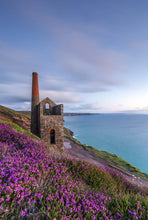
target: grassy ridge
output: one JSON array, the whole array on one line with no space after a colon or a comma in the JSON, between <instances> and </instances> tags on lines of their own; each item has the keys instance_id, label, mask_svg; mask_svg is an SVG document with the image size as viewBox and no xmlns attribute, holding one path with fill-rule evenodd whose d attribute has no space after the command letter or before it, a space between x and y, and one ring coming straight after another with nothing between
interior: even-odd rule
<instances>
[{"instance_id":1,"label":"grassy ridge","mask_svg":"<svg viewBox=\"0 0 148 220\"><path fill-rule=\"evenodd\" d=\"M27 114L13 110L9 108L5 107L1 105L0 106L0 114L5 116L10 119L11 119L16 116L17 117L21 118L23 116L27 118L28 119L30 119L30 115L28 114Z\"/></svg>"},{"instance_id":2,"label":"grassy ridge","mask_svg":"<svg viewBox=\"0 0 148 220\"><path fill-rule=\"evenodd\" d=\"M148 174L142 172L137 168L135 167L131 164L114 154L104 151L99 150L91 146L88 146L81 143L79 141L72 137L68 135L65 135L65 137L82 146L88 151L93 153L97 156L107 161L120 168L124 169L124 170L129 172L136 176L143 178L147 180L148 180Z\"/></svg>"}]
</instances>

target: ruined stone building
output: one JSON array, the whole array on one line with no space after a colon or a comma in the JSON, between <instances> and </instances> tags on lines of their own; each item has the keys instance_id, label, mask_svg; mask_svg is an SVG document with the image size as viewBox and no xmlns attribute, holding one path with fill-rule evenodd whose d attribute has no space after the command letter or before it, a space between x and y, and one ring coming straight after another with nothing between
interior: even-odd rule
<instances>
[{"instance_id":1,"label":"ruined stone building","mask_svg":"<svg viewBox=\"0 0 148 220\"><path fill-rule=\"evenodd\" d=\"M39 94L38 79L38 75L35 71L32 74L32 97L31 116L31 132L33 133L42 139L45 143L53 145L56 145L58 148L63 149L64 144L63 125L63 106L62 104L58 105L56 105L53 101L48 98L46 98L40 102L39 101Z\"/></svg>"}]
</instances>

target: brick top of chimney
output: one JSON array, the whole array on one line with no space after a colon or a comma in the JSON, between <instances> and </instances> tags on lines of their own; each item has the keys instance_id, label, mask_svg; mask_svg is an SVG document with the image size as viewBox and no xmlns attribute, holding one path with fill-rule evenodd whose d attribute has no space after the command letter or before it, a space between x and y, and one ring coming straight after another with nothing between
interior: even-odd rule
<instances>
[{"instance_id":1,"label":"brick top of chimney","mask_svg":"<svg viewBox=\"0 0 148 220\"><path fill-rule=\"evenodd\" d=\"M38 73L37 72L33 72L32 75L32 97L35 96L39 97L39 93L38 80Z\"/></svg>"}]
</instances>

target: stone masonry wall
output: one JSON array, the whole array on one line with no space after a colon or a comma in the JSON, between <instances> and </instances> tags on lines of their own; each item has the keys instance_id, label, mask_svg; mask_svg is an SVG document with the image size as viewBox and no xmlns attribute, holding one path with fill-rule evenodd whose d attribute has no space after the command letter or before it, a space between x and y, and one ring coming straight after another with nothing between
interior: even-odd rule
<instances>
[{"instance_id":1,"label":"stone masonry wall","mask_svg":"<svg viewBox=\"0 0 148 220\"><path fill-rule=\"evenodd\" d=\"M62 115L63 113L63 105L61 104L59 105L57 105L53 107L54 111L54 114L57 115Z\"/></svg>"},{"instance_id":2,"label":"stone masonry wall","mask_svg":"<svg viewBox=\"0 0 148 220\"><path fill-rule=\"evenodd\" d=\"M50 129L54 128L55 130L55 144L58 148L62 149L64 148L63 144L64 140L63 123L63 117L59 115L42 115L44 116L40 116L40 135L41 139L42 139L48 144L50 144Z\"/></svg>"},{"instance_id":3,"label":"stone masonry wall","mask_svg":"<svg viewBox=\"0 0 148 220\"><path fill-rule=\"evenodd\" d=\"M63 105L55 105L55 103L50 103L50 100L47 98L41 102L40 103L38 107L39 108L38 123L39 121L40 138L43 140L48 144L50 144L50 129L55 129L55 144L59 149L63 150L64 148L64 139L63 122ZM48 103L50 104L50 109L49 114L45 114L45 104ZM57 106L57 110L56 108Z\"/></svg>"}]
</instances>

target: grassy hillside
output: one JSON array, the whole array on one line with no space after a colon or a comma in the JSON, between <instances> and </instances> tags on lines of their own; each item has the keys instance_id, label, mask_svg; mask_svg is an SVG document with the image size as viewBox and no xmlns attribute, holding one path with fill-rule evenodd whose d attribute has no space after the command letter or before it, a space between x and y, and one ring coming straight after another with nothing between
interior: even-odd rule
<instances>
[{"instance_id":1,"label":"grassy hillside","mask_svg":"<svg viewBox=\"0 0 148 220\"><path fill-rule=\"evenodd\" d=\"M7 108L3 106L0 105L0 120L6 121L13 122L17 124L26 130L30 131L30 115L28 115L24 113L18 112L9 108Z\"/></svg>"},{"instance_id":2,"label":"grassy hillside","mask_svg":"<svg viewBox=\"0 0 148 220\"><path fill-rule=\"evenodd\" d=\"M131 173L137 176L148 180L148 174L146 174L142 172L138 169L126 161L114 154L109 153L105 151L101 151L91 146L87 146L82 144L72 137L73 134L74 133L67 128L64 128L64 132L65 136L66 137L79 144L84 147L87 151L92 152L97 156L100 157L105 160L110 162L110 163ZM28 111L20 111L18 112L0 105L0 117L1 115L6 117L6 119L10 119L12 122L16 122L12 126L19 130L21 129L20 127L16 128L16 124L22 127L23 128L25 128L26 129L21 131L29 135L30 128L30 112ZM36 137L31 134L30 132L30 135L32 135L32 137ZM27 123L23 122L26 120ZM28 132L27 132L24 130L28 130ZM22 119L23 117L23 121Z\"/></svg>"},{"instance_id":3,"label":"grassy hillside","mask_svg":"<svg viewBox=\"0 0 148 220\"><path fill-rule=\"evenodd\" d=\"M19 117L20 118L23 116L27 118L28 119L30 119L30 114L28 114L25 112L19 112L3 106L1 104L0 106L0 115L6 116L7 118L12 119L15 117Z\"/></svg>"},{"instance_id":4,"label":"grassy hillside","mask_svg":"<svg viewBox=\"0 0 148 220\"><path fill-rule=\"evenodd\" d=\"M88 163L68 159L61 155L52 154L49 147L39 141L36 141L26 134L20 133L8 125L0 123L0 128L0 190L0 218L5 219L55 219L59 220L78 219L101 219L105 220L116 219L148 219L148 189L142 189L127 182L121 174L108 168L99 168Z\"/></svg>"}]
</instances>

